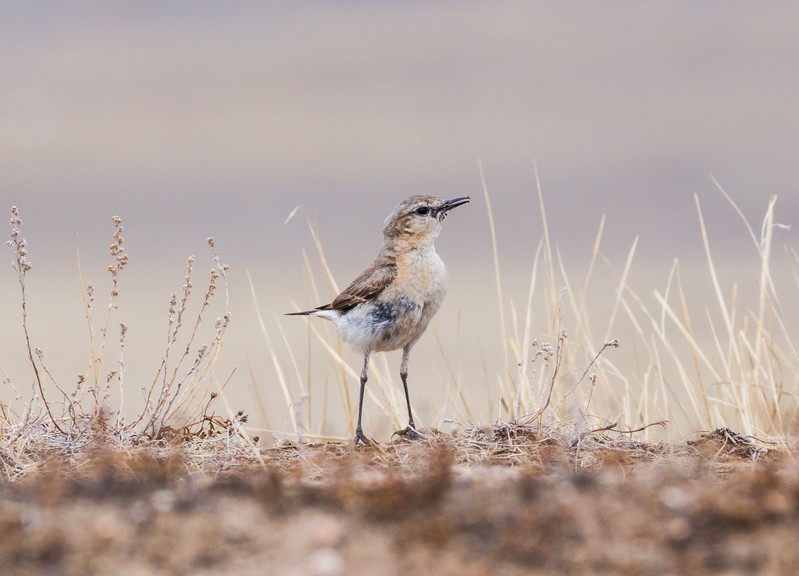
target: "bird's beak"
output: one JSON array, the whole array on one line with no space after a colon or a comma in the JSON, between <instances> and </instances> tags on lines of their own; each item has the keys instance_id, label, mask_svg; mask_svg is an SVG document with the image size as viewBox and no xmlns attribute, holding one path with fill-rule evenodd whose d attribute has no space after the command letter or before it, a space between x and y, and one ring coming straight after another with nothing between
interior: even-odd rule
<instances>
[{"instance_id":1,"label":"bird's beak","mask_svg":"<svg viewBox=\"0 0 799 576\"><path fill-rule=\"evenodd\" d=\"M449 210L467 203L470 201L470 197L461 197L447 200L440 206L436 210L436 214L439 219L443 219Z\"/></svg>"}]
</instances>

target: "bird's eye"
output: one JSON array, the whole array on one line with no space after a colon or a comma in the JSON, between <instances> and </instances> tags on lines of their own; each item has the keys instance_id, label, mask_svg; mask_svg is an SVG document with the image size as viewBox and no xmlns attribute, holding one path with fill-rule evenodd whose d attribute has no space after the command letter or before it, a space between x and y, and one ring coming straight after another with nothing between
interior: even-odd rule
<instances>
[{"instance_id":1,"label":"bird's eye","mask_svg":"<svg viewBox=\"0 0 799 576\"><path fill-rule=\"evenodd\" d=\"M416 209L416 213L421 216L427 216L430 210L427 206L422 206Z\"/></svg>"}]
</instances>

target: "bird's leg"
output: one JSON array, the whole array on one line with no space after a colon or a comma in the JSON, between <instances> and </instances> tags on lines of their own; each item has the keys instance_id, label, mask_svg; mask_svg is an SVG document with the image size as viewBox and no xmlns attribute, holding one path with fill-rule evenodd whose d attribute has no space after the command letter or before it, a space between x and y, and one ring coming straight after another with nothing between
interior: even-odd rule
<instances>
[{"instance_id":1,"label":"bird's leg","mask_svg":"<svg viewBox=\"0 0 799 576\"><path fill-rule=\"evenodd\" d=\"M407 381L408 371L408 363L410 347L405 347L403 350L400 372L401 379L404 387L409 418L409 423L406 429L395 432L394 435L399 435L409 439L417 440L426 438L418 432L415 425L412 412Z\"/></svg>"},{"instance_id":2,"label":"bird's leg","mask_svg":"<svg viewBox=\"0 0 799 576\"><path fill-rule=\"evenodd\" d=\"M406 346L403 350L400 372L401 379L403 384L405 393L409 419L409 428L415 430L415 426L410 402L408 384L407 385L408 368L409 350Z\"/></svg>"},{"instance_id":3,"label":"bird's leg","mask_svg":"<svg viewBox=\"0 0 799 576\"><path fill-rule=\"evenodd\" d=\"M355 445L362 443L366 445L370 444L370 440L363 434L362 427L362 417L363 403L365 388L368 377L368 363L370 356L370 352L366 351L364 357L364 363L360 379L360 388L358 414L355 437Z\"/></svg>"}]
</instances>

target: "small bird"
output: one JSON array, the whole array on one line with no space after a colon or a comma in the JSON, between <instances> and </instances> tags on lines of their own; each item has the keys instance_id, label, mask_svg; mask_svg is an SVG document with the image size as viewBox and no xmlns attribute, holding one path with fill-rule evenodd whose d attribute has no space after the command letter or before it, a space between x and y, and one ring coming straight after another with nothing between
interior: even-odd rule
<instances>
[{"instance_id":1,"label":"small bird","mask_svg":"<svg viewBox=\"0 0 799 576\"><path fill-rule=\"evenodd\" d=\"M395 433L413 439L423 438L416 429L410 402L407 379L409 353L439 308L448 289L448 274L443 262L437 253L434 244L441 231L443 220L450 210L469 202L469 196L445 200L427 195L414 195L397 205L385 221L383 245L374 262L330 303L311 310L287 314L317 316L333 321L342 339L364 354L363 367L360 378L360 389L355 444L370 444L362 429L362 416L364 392L368 377L368 364L372 352L402 349L400 375L404 388L408 411L408 427Z\"/></svg>"}]
</instances>

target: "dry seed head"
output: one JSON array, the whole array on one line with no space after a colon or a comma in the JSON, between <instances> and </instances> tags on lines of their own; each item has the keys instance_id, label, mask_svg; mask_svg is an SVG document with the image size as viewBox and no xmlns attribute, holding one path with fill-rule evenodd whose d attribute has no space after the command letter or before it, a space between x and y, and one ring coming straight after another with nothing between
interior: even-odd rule
<instances>
[{"instance_id":1,"label":"dry seed head","mask_svg":"<svg viewBox=\"0 0 799 576\"><path fill-rule=\"evenodd\" d=\"M113 219L115 230L113 234L114 242L109 245L109 252L116 262L115 267L109 267L110 273L114 276L128 264L128 257L122 244L124 243L124 239L121 234L124 228L121 226L122 220L118 216L114 216Z\"/></svg>"},{"instance_id":2,"label":"dry seed head","mask_svg":"<svg viewBox=\"0 0 799 576\"><path fill-rule=\"evenodd\" d=\"M217 287L216 282L220 275L216 269L211 269L210 274L210 278L207 292L206 299L214 295L216 291Z\"/></svg>"},{"instance_id":3,"label":"dry seed head","mask_svg":"<svg viewBox=\"0 0 799 576\"><path fill-rule=\"evenodd\" d=\"M229 324L231 317L230 312L226 312L223 317L217 319L215 324L215 328L217 333L217 338L219 338L222 330L226 328Z\"/></svg>"},{"instance_id":4,"label":"dry seed head","mask_svg":"<svg viewBox=\"0 0 799 576\"><path fill-rule=\"evenodd\" d=\"M23 222L20 216L19 210L16 206L12 206L12 216L10 220L11 228L11 237L5 244L14 248L15 256L15 261L11 263L13 268L22 274L32 269L32 265L27 258L28 253L26 240L21 237L21 227Z\"/></svg>"},{"instance_id":5,"label":"dry seed head","mask_svg":"<svg viewBox=\"0 0 799 576\"><path fill-rule=\"evenodd\" d=\"M11 210L12 216L10 222L12 229L12 239L16 240L21 230L21 226L23 222L20 216L19 210L16 206L12 206Z\"/></svg>"}]
</instances>

